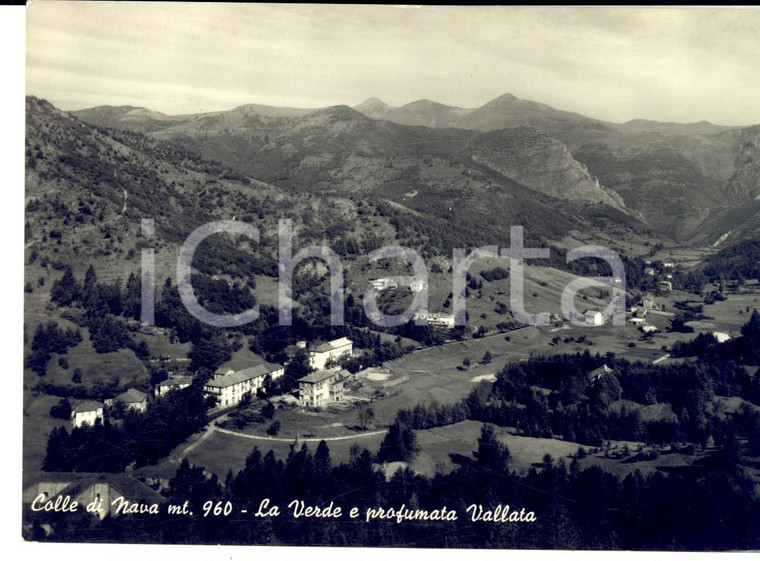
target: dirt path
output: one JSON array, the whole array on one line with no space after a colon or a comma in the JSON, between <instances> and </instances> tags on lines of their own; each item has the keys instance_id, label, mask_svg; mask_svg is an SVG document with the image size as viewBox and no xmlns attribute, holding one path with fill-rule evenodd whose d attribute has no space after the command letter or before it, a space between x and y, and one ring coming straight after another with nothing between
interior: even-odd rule
<instances>
[{"instance_id":1,"label":"dirt path","mask_svg":"<svg viewBox=\"0 0 760 561\"><path fill-rule=\"evenodd\" d=\"M352 435L334 437L316 438L298 438L298 442L319 442L323 440L327 442L334 441L348 440L381 434L388 432L384 430L377 431L365 432ZM256 440L265 441L286 442L290 443L294 441L295 437L285 438L268 437L247 434L217 427L213 427L216 431L223 433L246 438ZM201 440L191 445L194 448ZM183 453L186 453L191 449L189 448ZM204 438L208 435L205 435L201 438Z\"/></svg>"}]
</instances>

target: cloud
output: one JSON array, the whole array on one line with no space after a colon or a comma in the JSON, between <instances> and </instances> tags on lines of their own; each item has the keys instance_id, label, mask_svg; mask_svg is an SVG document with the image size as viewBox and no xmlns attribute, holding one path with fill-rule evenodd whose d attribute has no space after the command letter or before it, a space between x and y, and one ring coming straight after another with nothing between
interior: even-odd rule
<instances>
[{"instance_id":1,"label":"cloud","mask_svg":"<svg viewBox=\"0 0 760 561\"><path fill-rule=\"evenodd\" d=\"M104 99L133 104L137 100L151 108L169 113L224 109L247 102L311 107L360 102L373 95L397 106L423 97L463 107L476 107L506 92L595 117L619 121L635 118L696 121L705 119L727 124L760 123L760 108L752 99L760 87L760 10L748 9L425 7L372 6L109 3L36 2L29 6L27 40L27 90L69 109L94 105Z\"/></svg>"}]
</instances>

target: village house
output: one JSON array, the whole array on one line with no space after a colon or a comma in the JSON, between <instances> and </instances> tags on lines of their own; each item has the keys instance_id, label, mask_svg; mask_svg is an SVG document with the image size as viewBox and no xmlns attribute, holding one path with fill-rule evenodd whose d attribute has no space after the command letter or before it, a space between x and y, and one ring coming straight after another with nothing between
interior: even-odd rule
<instances>
[{"instance_id":1,"label":"village house","mask_svg":"<svg viewBox=\"0 0 760 561\"><path fill-rule=\"evenodd\" d=\"M644 323L644 324L639 327L639 328L642 332L646 334L653 333L658 331L657 327L653 325L648 323Z\"/></svg>"},{"instance_id":2,"label":"village house","mask_svg":"<svg viewBox=\"0 0 760 561\"><path fill-rule=\"evenodd\" d=\"M435 314L430 314L427 318L428 325L431 327L435 327L449 329L453 328L455 325L455 317L450 314L441 314L433 313Z\"/></svg>"},{"instance_id":3,"label":"village house","mask_svg":"<svg viewBox=\"0 0 760 561\"><path fill-rule=\"evenodd\" d=\"M191 385L192 381L191 377L173 377L158 383L155 388L155 392L158 397L163 397L171 391L185 389Z\"/></svg>"},{"instance_id":4,"label":"village house","mask_svg":"<svg viewBox=\"0 0 760 561\"><path fill-rule=\"evenodd\" d=\"M602 313L598 311L587 311L584 315L584 321L586 325L593 326L600 326L604 325L604 317Z\"/></svg>"},{"instance_id":5,"label":"village house","mask_svg":"<svg viewBox=\"0 0 760 561\"><path fill-rule=\"evenodd\" d=\"M351 356L353 351L353 342L345 337L321 344L313 348L309 349L309 360L312 367L317 370L324 370L329 362L334 362L342 358Z\"/></svg>"},{"instance_id":6,"label":"village house","mask_svg":"<svg viewBox=\"0 0 760 561\"><path fill-rule=\"evenodd\" d=\"M593 383L597 381L604 376L613 372L613 369L605 364L601 365L603 366L597 368L587 374L589 383Z\"/></svg>"},{"instance_id":7,"label":"village house","mask_svg":"<svg viewBox=\"0 0 760 561\"><path fill-rule=\"evenodd\" d=\"M671 281L663 280L658 283L661 290L668 292L672 291L672 283Z\"/></svg>"},{"instance_id":8,"label":"village house","mask_svg":"<svg viewBox=\"0 0 760 561\"><path fill-rule=\"evenodd\" d=\"M80 427L86 424L93 427L98 419L103 420L103 413L104 405L98 402L87 400L89 401L83 401L75 405L72 410L72 420L75 427Z\"/></svg>"},{"instance_id":9,"label":"village house","mask_svg":"<svg viewBox=\"0 0 760 561\"><path fill-rule=\"evenodd\" d=\"M656 307L654 297L649 294L648 294L642 298L642 304L641 302L642 307L646 310L656 309Z\"/></svg>"},{"instance_id":10,"label":"village house","mask_svg":"<svg viewBox=\"0 0 760 561\"><path fill-rule=\"evenodd\" d=\"M325 370L314 372L305 377L298 380L299 386L299 404L303 407L319 407L343 401L344 393L344 380L350 375L344 370L336 370Z\"/></svg>"},{"instance_id":11,"label":"village house","mask_svg":"<svg viewBox=\"0 0 760 561\"><path fill-rule=\"evenodd\" d=\"M373 287L375 291L379 292L386 289L393 288L398 288L398 283L396 280L388 278L383 278L370 281L371 286Z\"/></svg>"},{"instance_id":12,"label":"village house","mask_svg":"<svg viewBox=\"0 0 760 561\"><path fill-rule=\"evenodd\" d=\"M218 370L210 380L204 385L204 395L215 397L219 406L224 407L233 406L240 402L247 393L255 395L258 390L264 387L264 382L268 375L272 381L284 375L284 366L264 362L256 366L237 371L229 370L225 372Z\"/></svg>"},{"instance_id":13,"label":"village house","mask_svg":"<svg viewBox=\"0 0 760 561\"><path fill-rule=\"evenodd\" d=\"M120 403L124 405L124 410L133 410L144 413L147 408L147 403L148 395L136 389L130 389L112 399L104 401L106 406L111 406Z\"/></svg>"}]
</instances>

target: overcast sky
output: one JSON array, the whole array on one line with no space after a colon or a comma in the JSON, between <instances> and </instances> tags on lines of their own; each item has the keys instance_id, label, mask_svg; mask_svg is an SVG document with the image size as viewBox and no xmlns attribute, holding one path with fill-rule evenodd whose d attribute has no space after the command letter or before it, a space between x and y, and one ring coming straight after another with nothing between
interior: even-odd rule
<instances>
[{"instance_id":1,"label":"overcast sky","mask_svg":"<svg viewBox=\"0 0 760 561\"><path fill-rule=\"evenodd\" d=\"M760 9L683 9L438 7L251 5L34 2L27 9L27 94L43 97L65 110L102 105L136 105L171 114L229 109L245 103L300 107L320 107L339 104L354 105L374 96L394 106L425 98L460 107L477 107L504 93L615 122L638 118L683 122L706 120L727 125L760 123Z\"/></svg>"}]
</instances>

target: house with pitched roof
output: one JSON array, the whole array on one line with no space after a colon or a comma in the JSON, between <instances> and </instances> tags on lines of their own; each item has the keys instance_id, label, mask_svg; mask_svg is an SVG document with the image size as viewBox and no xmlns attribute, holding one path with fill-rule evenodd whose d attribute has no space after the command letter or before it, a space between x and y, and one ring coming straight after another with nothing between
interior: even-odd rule
<instances>
[{"instance_id":1,"label":"house with pitched roof","mask_svg":"<svg viewBox=\"0 0 760 561\"><path fill-rule=\"evenodd\" d=\"M117 403L120 403L124 405L124 410L135 410L142 413L147 409L148 395L138 390L132 388L126 391L112 399L106 401L106 405L113 405Z\"/></svg>"},{"instance_id":2,"label":"house with pitched roof","mask_svg":"<svg viewBox=\"0 0 760 561\"><path fill-rule=\"evenodd\" d=\"M192 379L189 377L173 377L158 383L155 387L155 393L157 397L162 397L172 391L184 389L188 387L192 384Z\"/></svg>"},{"instance_id":3,"label":"house with pitched roof","mask_svg":"<svg viewBox=\"0 0 760 561\"><path fill-rule=\"evenodd\" d=\"M314 372L305 377L298 380L299 386L299 404L303 407L320 407L334 403L343 401L344 397L344 381L349 375L348 371L335 369L333 370L325 370Z\"/></svg>"},{"instance_id":4,"label":"house with pitched roof","mask_svg":"<svg viewBox=\"0 0 760 561\"><path fill-rule=\"evenodd\" d=\"M353 342L345 337L324 343L309 349L309 355L310 365L317 370L324 370L329 362L335 361L344 357L351 357L353 350Z\"/></svg>"},{"instance_id":5,"label":"house with pitched roof","mask_svg":"<svg viewBox=\"0 0 760 561\"><path fill-rule=\"evenodd\" d=\"M236 371L232 370L223 371L217 370L213 377L204 385L204 394L215 397L220 407L227 407L235 405L241 401L247 392L254 396L259 388L263 388L268 375L271 380L275 380L284 374L284 366L264 362L255 366Z\"/></svg>"},{"instance_id":6,"label":"house with pitched roof","mask_svg":"<svg viewBox=\"0 0 760 561\"><path fill-rule=\"evenodd\" d=\"M75 427L80 427L86 424L93 427L98 419L103 420L103 414L104 404L94 401L87 400L77 403L72 409L72 414L71 418Z\"/></svg>"},{"instance_id":7,"label":"house with pitched roof","mask_svg":"<svg viewBox=\"0 0 760 561\"><path fill-rule=\"evenodd\" d=\"M587 376L590 383L594 383L595 382L604 376L613 372L613 369L605 364L589 372Z\"/></svg>"}]
</instances>

